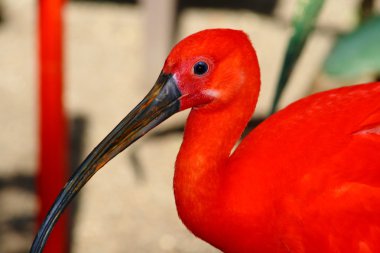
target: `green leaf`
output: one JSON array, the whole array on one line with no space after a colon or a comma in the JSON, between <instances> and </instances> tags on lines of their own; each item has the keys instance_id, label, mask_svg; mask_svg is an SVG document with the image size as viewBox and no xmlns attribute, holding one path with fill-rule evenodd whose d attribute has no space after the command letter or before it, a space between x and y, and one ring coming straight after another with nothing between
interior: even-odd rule
<instances>
[{"instance_id":1,"label":"green leaf","mask_svg":"<svg viewBox=\"0 0 380 253\"><path fill-rule=\"evenodd\" d=\"M317 18L322 6L323 6L324 0L298 0L298 4L297 9L292 22L293 26L293 33L289 41L282 68L279 79L277 85L274 99L271 110L271 113L275 112L280 98L289 78L300 55L303 49L308 37L310 33L313 29Z\"/></svg>"},{"instance_id":2,"label":"green leaf","mask_svg":"<svg viewBox=\"0 0 380 253\"><path fill-rule=\"evenodd\" d=\"M374 16L365 22L352 32L338 39L338 40L335 46L332 50L324 65L324 72L333 77L341 79L348 79L364 75L365 74L375 74L380 73L380 16Z\"/></svg>"}]
</instances>

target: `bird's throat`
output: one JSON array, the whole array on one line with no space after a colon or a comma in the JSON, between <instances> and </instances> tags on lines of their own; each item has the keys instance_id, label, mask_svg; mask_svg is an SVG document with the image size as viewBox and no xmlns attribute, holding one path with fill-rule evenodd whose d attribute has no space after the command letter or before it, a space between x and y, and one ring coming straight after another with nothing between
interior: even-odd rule
<instances>
[{"instance_id":1,"label":"bird's throat","mask_svg":"<svg viewBox=\"0 0 380 253\"><path fill-rule=\"evenodd\" d=\"M183 142L176 161L174 181L174 190L177 209L180 217L186 226L197 236L210 241L210 238L203 238L211 234L209 229L215 230L220 226L225 212L223 194L219 194L223 188L224 174L224 169L228 163L229 158L232 150L242 133L252 113L253 108L244 112L241 111L237 112L231 108L225 108L225 110L213 110L193 109L190 114L186 125Z\"/></svg>"}]
</instances>

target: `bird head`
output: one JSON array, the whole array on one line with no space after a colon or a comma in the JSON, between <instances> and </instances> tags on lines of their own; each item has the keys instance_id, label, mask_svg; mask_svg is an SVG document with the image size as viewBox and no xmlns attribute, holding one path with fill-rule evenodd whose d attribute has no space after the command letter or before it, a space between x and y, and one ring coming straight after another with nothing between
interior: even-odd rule
<instances>
[{"instance_id":1,"label":"bird head","mask_svg":"<svg viewBox=\"0 0 380 253\"><path fill-rule=\"evenodd\" d=\"M209 29L193 34L178 43L172 50L165 62L162 73L170 74L174 80L181 95L179 99L180 103L180 110L182 110L193 107L199 108L205 106L210 107L223 106L228 103L233 99L252 88L258 89L260 87L250 87L253 82L247 82L247 75L251 78L259 78L259 73L257 59L253 48L247 36L244 32L230 29Z\"/></svg>"},{"instance_id":2,"label":"bird head","mask_svg":"<svg viewBox=\"0 0 380 253\"><path fill-rule=\"evenodd\" d=\"M256 55L248 38L243 32L229 29L213 29L199 32L184 39L174 47L165 62L163 69L154 86L142 101L126 116L86 158L73 175L56 199L51 209L47 215L34 241L30 252L34 253L41 252L54 225L63 211L71 200L96 172L115 156L156 126L175 113L188 108L219 108L242 97L251 97L252 104L256 102L254 91L258 92L259 72ZM252 83L252 78L258 80Z\"/></svg>"}]
</instances>

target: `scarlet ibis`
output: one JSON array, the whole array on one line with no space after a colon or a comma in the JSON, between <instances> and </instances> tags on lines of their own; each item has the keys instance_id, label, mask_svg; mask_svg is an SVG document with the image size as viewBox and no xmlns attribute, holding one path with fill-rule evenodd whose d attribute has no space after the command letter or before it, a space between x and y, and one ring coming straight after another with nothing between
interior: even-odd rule
<instances>
[{"instance_id":1,"label":"scarlet ibis","mask_svg":"<svg viewBox=\"0 0 380 253\"><path fill-rule=\"evenodd\" d=\"M225 252L306 253L333 253L342 252L359 253L380 252L380 82L341 88L320 93L301 99L270 117L249 134L237 147L233 149L252 114L259 94L260 84L260 73L257 57L248 37L243 32L229 29L213 29L199 32L184 39L173 48L156 83L148 94L90 154L71 178L57 198L32 245L31 252L41 252L49 234L59 216L70 201L96 171L116 155L153 128L176 112L192 108L186 124L183 141L175 164L174 185L175 200L179 216L188 229L200 238Z\"/></svg>"}]
</instances>

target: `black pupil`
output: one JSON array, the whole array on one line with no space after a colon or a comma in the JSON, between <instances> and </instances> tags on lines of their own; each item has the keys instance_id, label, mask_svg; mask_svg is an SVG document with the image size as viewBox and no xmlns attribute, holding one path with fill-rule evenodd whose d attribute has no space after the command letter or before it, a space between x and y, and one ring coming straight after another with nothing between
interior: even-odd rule
<instances>
[{"instance_id":1,"label":"black pupil","mask_svg":"<svg viewBox=\"0 0 380 253\"><path fill-rule=\"evenodd\" d=\"M208 66L205 62L201 61L199 62L197 62L194 66L194 73L197 75L202 75L207 72L208 68Z\"/></svg>"}]
</instances>

